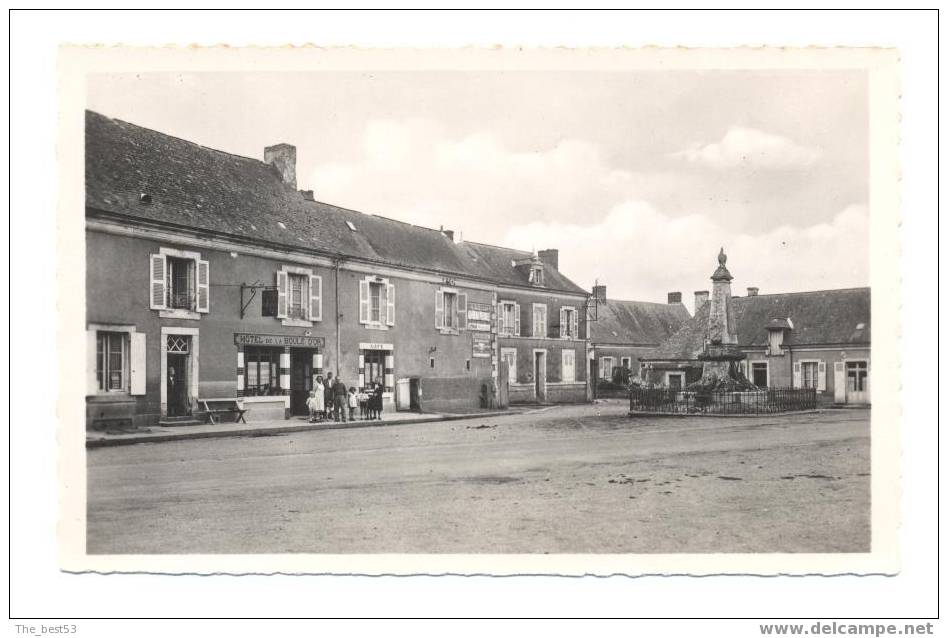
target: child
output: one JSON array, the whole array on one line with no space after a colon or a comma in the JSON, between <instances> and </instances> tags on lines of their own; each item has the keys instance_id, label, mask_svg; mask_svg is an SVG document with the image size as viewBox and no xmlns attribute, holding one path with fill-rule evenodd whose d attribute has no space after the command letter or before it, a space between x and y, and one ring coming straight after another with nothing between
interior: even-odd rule
<instances>
[{"instance_id":1,"label":"child","mask_svg":"<svg viewBox=\"0 0 948 638\"><path fill-rule=\"evenodd\" d=\"M366 392L362 389L358 394L358 399L360 410L360 416L362 420L366 420L368 417L368 396Z\"/></svg>"},{"instance_id":2,"label":"child","mask_svg":"<svg viewBox=\"0 0 948 638\"><path fill-rule=\"evenodd\" d=\"M319 420L321 408L316 397L316 390L312 390L309 394L306 404L310 412L310 423L316 422Z\"/></svg>"},{"instance_id":3,"label":"child","mask_svg":"<svg viewBox=\"0 0 948 638\"><path fill-rule=\"evenodd\" d=\"M358 398L356 394L356 388L353 386L349 388L348 404L349 408L349 419L355 421L355 411L359 404L358 402Z\"/></svg>"}]
</instances>

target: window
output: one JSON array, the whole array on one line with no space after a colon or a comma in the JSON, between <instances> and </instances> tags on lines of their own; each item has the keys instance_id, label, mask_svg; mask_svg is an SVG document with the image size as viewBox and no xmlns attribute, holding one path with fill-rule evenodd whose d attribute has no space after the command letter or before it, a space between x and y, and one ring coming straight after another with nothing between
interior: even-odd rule
<instances>
[{"instance_id":1,"label":"window","mask_svg":"<svg viewBox=\"0 0 948 638\"><path fill-rule=\"evenodd\" d=\"M517 352L515 348L501 348L501 360L507 364L508 374L508 378L510 382L515 383L517 380Z\"/></svg>"},{"instance_id":2,"label":"window","mask_svg":"<svg viewBox=\"0 0 948 638\"><path fill-rule=\"evenodd\" d=\"M752 382L756 387L764 388L768 386L768 362L753 362L751 365Z\"/></svg>"},{"instance_id":3,"label":"window","mask_svg":"<svg viewBox=\"0 0 948 638\"><path fill-rule=\"evenodd\" d=\"M364 378L366 385L370 384L377 381L384 386L386 376L385 373L385 358L388 351L378 350L364 350L364 363L365 367Z\"/></svg>"},{"instance_id":4,"label":"window","mask_svg":"<svg viewBox=\"0 0 948 638\"><path fill-rule=\"evenodd\" d=\"M560 309L560 334L561 338L567 338L572 339L577 338L578 330L578 315L575 308L569 306L565 306Z\"/></svg>"},{"instance_id":5,"label":"window","mask_svg":"<svg viewBox=\"0 0 948 638\"><path fill-rule=\"evenodd\" d=\"M532 285L537 286L543 286L544 284L543 270L542 266L536 265L531 267L529 277L529 281Z\"/></svg>"},{"instance_id":6,"label":"window","mask_svg":"<svg viewBox=\"0 0 948 638\"><path fill-rule=\"evenodd\" d=\"M801 362L801 387L805 388L818 389L819 384L818 369L818 362L814 361Z\"/></svg>"},{"instance_id":7,"label":"window","mask_svg":"<svg viewBox=\"0 0 948 638\"><path fill-rule=\"evenodd\" d=\"M631 368L631 358L629 357L622 357L621 360L621 367L625 369L630 370Z\"/></svg>"},{"instance_id":8,"label":"window","mask_svg":"<svg viewBox=\"0 0 948 638\"><path fill-rule=\"evenodd\" d=\"M547 335L547 306L544 304L533 303L533 337L538 337L545 338Z\"/></svg>"},{"instance_id":9,"label":"window","mask_svg":"<svg viewBox=\"0 0 948 638\"><path fill-rule=\"evenodd\" d=\"M684 381L684 373L667 373L667 385L671 390L678 391L682 389Z\"/></svg>"},{"instance_id":10,"label":"window","mask_svg":"<svg viewBox=\"0 0 948 638\"><path fill-rule=\"evenodd\" d=\"M279 363L279 356L283 349L277 348L245 347L245 396L262 396L283 394L280 386Z\"/></svg>"},{"instance_id":11,"label":"window","mask_svg":"<svg viewBox=\"0 0 948 638\"><path fill-rule=\"evenodd\" d=\"M498 312L499 322L498 330L501 335L516 336L520 336L520 308L518 303L510 301L503 301L499 303L499 308Z\"/></svg>"},{"instance_id":12,"label":"window","mask_svg":"<svg viewBox=\"0 0 948 638\"><path fill-rule=\"evenodd\" d=\"M576 373L575 368L575 350L570 349L562 351L562 382L575 382Z\"/></svg>"},{"instance_id":13,"label":"window","mask_svg":"<svg viewBox=\"0 0 948 638\"><path fill-rule=\"evenodd\" d=\"M460 330L466 328L467 300L467 294L458 292L455 288L439 288L435 293L435 327L444 334L459 334Z\"/></svg>"},{"instance_id":14,"label":"window","mask_svg":"<svg viewBox=\"0 0 948 638\"><path fill-rule=\"evenodd\" d=\"M848 392L862 392L867 390L868 364L866 361L846 361L847 385Z\"/></svg>"},{"instance_id":15,"label":"window","mask_svg":"<svg viewBox=\"0 0 948 638\"><path fill-rule=\"evenodd\" d=\"M96 376L99 392L123 392L127 390L126 384L128 371L127 349L128 349L126 333L112 332L98 332L96 352L97 356Z\"/></svg>"},{"instance_id":16,"label":"window","mask_svg":"<svg viewBox=\"0 0 948 638\"><path fill-rule=\"evenodd\" d=\"M376 276L368 276L359 282L359 322L369 328L386 330L390 326L394 326L395 320L395 286L386 279Z\"/></svg>"},{"instance_id":17,"label":"window","mask_svg":"<svg viewBox=\"0 0 948 638\"><path fill-rule=\"evenodd\" d=\"M313 321L321 321L322 317L321 295L322 291L322 281L320 276L313 275L312 269L294 266L283 266L276 274L277 285L276 289L277 300L276 317L283 320L283 325L305 327L311 327Z\"/></svg>"},{"instance_id":18,"label":"window","mask_svg":"<svg viewBox=\"0 0 948 638\"><path fill-rule=\"evenodd\" d=\"M150 255L150 308L168 312L170 316L178 318L200 318L190 313L209 313L209 262L200 259L200 254L196 252L165 248L161 248L159 253Z\"/></svg>"},{"instance_id":19,"label":"window","mask_svg":"<svg viewBox=\"0 0 948 638\"><path fill-rule=\"evenodd\" d=\"M613 357L602 357L600 360L600 379L610 380L612 379L614 364L615 362Z\"/></svg>"}]
</instances>

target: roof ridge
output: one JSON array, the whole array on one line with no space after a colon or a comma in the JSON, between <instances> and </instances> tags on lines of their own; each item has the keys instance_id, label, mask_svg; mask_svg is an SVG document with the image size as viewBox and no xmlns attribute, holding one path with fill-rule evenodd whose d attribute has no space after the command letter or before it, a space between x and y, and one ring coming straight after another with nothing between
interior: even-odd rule
<instances>
[{"instance_id":1,"label":"roof ridge","mask_svg":"<svg viewBox=\"0 0 948 638\"><path fill-rule=\"evenodd\" d=\"M800 295L821 293L828 292L870 291L871 291L871 286L863 286L861 287L855 287L823 289L818 290L769 293L760 293L748 296L732 295L735 298L747 299L756 297L771 296L777 296Z\"/></svg>"},{"instance_id":2,"label":"roof ridge","mask_svg":"<svg viewBox=\"0 0 948 638\"><path fill-rule=\"evenodd\" d=\"M93 114L111 121L167 137L187 144L196 147L224 155L254 162L266 166L270 166L263 161L256 158L246 156L203 145L193 141L168 133L123 120L122 119L108 116L87 108L85 112Z\"/></svg>"},{"instance_id":3,"label":"roof ridge","mask_svg":"<svg viewBox=\"0 0 948 638\"><path fill-rule=\"evenodd\" d=\"M505 246L495 245L497 244L491 244L484 242L479 242L468 240L464 240L458 243L465 244L471 244L483 246L492 248L496 248L513 252L528 254L532 254L531 251L522 250Z\"/></svg>"}]
</instances>

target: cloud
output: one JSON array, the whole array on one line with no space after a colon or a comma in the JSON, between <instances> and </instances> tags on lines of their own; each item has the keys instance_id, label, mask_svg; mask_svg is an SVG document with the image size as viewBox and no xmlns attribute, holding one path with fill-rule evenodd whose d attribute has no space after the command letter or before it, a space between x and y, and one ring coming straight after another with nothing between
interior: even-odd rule
<instances>
[{"instance_id":1,"label":"cloud","mask_svg":"<svg viewBox=\"0 0 948 638\"><path fill-rule=\"evenodd\" d=\"M718 223L702 214L671 219L646 202L628 201L616 206L598 223L580 224L539 221L511 227L503 240L506 245L523 249L556 247L560 249L559 264L565 273L588 290L596 280L607 285L610 297L663 302L668 291L682 291L687 305L692 306L692 291L710 288L710 276L716 267L718 249L723 246L728 256L735 294L741 294L747 286L759 286L762 293L786 292L869 285L869 214L866 205L852 205L841 211L828 222L801 228L782 226L757 234L747 233Z\"/></svg>"},{"instance_id":2,"label":"cloud","mask_svg":"<svg viewBox=\"0 0 948 638\"><path fill-rule=\"evenodd\" d=\"M806 167L815 163L823 153L819 150L802 146L785 137L750 128L731 127L719 142L702 145L698 143L687 149L672 154L672 157L682 158L692 163L704 165L717 169L725 169L743 166L754 168L781 169Z\"/></svg>"}]
</instances>

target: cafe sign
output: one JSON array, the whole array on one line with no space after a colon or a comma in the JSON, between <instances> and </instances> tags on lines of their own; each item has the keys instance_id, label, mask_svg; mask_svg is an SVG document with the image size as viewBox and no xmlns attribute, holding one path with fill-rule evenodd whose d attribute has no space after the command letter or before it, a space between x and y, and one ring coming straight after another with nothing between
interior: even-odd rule
<instances>
[{"instance_id":1,"label":"cafe sign","mask_svg":"<svg viewBox=\"0 0 948 638\"><path fill-rule=\"evenodd\" d=\"M290 335L276 335L241 333L234 333L234 345L241 346L288 347L316 348L321 349L325 347L325 339L321 337Z\"/></svg>"},{"instance_id":2,"label":"cafe sign","mask_svg":"<svg viewBox=\"0 0 948 638\"><path fill-rule=\"evenodd\" d=\"M473 331L477 331L490 332L492 323L492 305L483 303L473 302L468 302L467 307L467 329Z\"/></svg>"}]
</instances>

